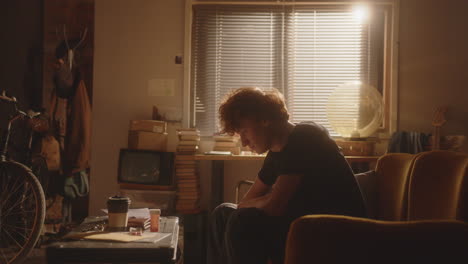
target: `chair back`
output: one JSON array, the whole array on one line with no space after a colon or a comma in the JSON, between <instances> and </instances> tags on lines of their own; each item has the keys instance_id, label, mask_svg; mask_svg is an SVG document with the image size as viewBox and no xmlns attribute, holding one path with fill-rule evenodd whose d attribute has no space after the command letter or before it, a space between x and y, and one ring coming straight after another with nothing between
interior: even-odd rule
<instances>
[{"instance_id":1,"label":"chair back","mask_svg":"<svg viewBox=\"0 0 468 264\"><path fill-rule=\"evenodd\" d=\"M465 153L450 151L428 151L418 155L415 159L409 182L407 220L434 219L453 219L466 220L468 207L466 199L468 190L468 178L467 174L468 160L468 155Z\"/></svg>"},{"instance_id":2,"label":"chair back","mask_svg":"<svg viewBox=\"0 0 468 264\"><path fill-rule=\"evenodd\" d=\"M384 155L378 159L375 170L376 181L375 186L376 197L375 208L375 219L393 221L399 221L405 219L408 188L408 180L413 164L414 159L418 154L396 153L390 153Z\"/></svg>"}]
</instances>

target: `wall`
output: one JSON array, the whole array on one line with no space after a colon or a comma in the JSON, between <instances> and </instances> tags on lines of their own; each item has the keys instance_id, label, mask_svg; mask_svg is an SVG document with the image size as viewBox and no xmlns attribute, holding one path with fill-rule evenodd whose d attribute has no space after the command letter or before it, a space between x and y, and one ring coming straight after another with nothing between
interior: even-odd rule
<instances>
[{"instance_id":1,"label":"wall","mask_svg":"<svg viewBox=\"0 0 468 264\"><path fill-rule=\"evenodd\" d=\"M104 208L107 197L116 194L118 189L117 180L117 165L119 149L127 147L127 134L130 119L151 119L152 107L156 105L161 108L169 108L175 112L182 112L182 88L183 66L174 64L174 55L183 53L184 37L184 0L138 0L134 1L122 0L95 0L95 45L94 76L92 150L90 192L90 214L96 214L100 209ZM170 79L174 81L174 96L149 96L148 82L154 79Z\"/></svg>"},{"instance_id":2,"label":"wall","mask_svg":"<svg viewBox=\"0 0 468 264\"><path fill-rule=\"evenodd\" d=\"M443 105L449 106L446 114L447 122L441 129L441 135L458 134L468 136L468 106L467 102L468 94L468 36L467 32L468 24L468 18L465 14L468 10L468 1L452 0L448 1L428 0L414 0L408 1L402 0L401 4L400 19L399 86L399 129L404 130L430 133L432 116L436 107ZM465 141L464 150L468 151L468 142Z\"/></svg>"},{"instance_id":3,"label":"wall","mask_svg":"<svg viewBox=\"0 0 468 264\"><path fill-rule=\"evenodd\" d=\"M0 35L0 55L1 59L0 68L0 92L5 90L8 95L15 96L18 100L20 109L25 110L32 108L36 111L41 110L42 72L42 10L43 12L42 0L19 0L17 1L5 1L0 9L0 24L3 25Z\"/></svg>"},{"instance_id":4,"label":"wall","mask_svg":"<svg viewBox=\"0 0 468 264\"><path fill-rule=\"evenodd\" d=\"M113 0L96 0L96 25L93 130L92 177L91 182L90 213L94 213L104 206L105 199L117 190L116 174L118 149L126 146L128 123L130 119L149 118L150 108L154 103L181 109L183 71L182 66L173 64L173 58L176 53L182 53L184 40L184 1L143 0L135 1ZM465 102L468 97L467 53L468 41L466 32L468 17L462 15L468 9L467 2L455 0L445 1L429 0L402 0L400 14L399 99L398 107L399 115L398 126L400 130L411 130L425 132L430 132L432 115L435 107L444 104L449 105L448 122L442 129L442 134L461 134L468 135L468 106ZM248 178L253 179L262 162L229 161L225 166L225 199L233 202L235 184L238 180ZM175 78L178 83L175 97L148 97L147 92L147 81L154 78ZM202 193L209 193L209 162L200 162L200 170L202 178Z\"/></svg>"}]
</instances>

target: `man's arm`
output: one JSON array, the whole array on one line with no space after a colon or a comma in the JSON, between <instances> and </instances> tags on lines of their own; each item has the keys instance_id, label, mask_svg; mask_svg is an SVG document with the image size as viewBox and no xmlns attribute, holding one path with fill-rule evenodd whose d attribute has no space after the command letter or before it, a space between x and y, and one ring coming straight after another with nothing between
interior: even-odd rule
<instances>
[{"instance_id":1,"label":"man's arm","mask_svg":"<svg viewBox=\"0 0 468 264\"><path fill-rule=\"evenodd\" d=\"M238 208L244 208L253 207L261 209L265 211L269 215L276 216L284 214L288 205L289 201L292 197L296 191L302 179L302 175L282 175L278 177L276 183L272 187L272 191L269 193L265 193L261 196L256 197L249 200L243 201L239 204Z\"/></svg>"},{"instance_id":2,"label":"man's arm","mask_svg":"<svg viewBox=\"0 0 468 264\"><path fill-rule=\"evenodd\" d=\"M262 180L258 177L257 177L254 182L254 183L249 189L245 195L240 202L240 204L246 201L256 198L260 197L271 191L271 186L264 184Z\"/></svg>"}]
</instances>

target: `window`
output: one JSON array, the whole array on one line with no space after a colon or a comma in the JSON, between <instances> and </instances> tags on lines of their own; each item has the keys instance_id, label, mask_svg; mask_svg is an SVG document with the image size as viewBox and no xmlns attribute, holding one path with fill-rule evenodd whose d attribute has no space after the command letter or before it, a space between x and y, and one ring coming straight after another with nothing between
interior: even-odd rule
<instances>
[{"instance_id":1,"label":"window","mask_svg":"<svg viewBox=\"0 0 468 264\"><path fill-rule=\"evenodd\" d=\"M389 53L384 48L389 44L389 7L384 5L372 6L370 10L371 19L362 19L362 11L351 5L257 5L193 5L191 73L193 124L201 131L202 135L208 136L218 131L218 109L220 101L226 93L233 89L244 86L254 86L264 89L278 88L285 96L292 122L311 120L319 123L328 128L332 135L338 136L331 126L327 116L327 103L330 95L336 87L348 82L357 81L374 86L385 98L389 83L390 66L384 64ZM359 119L359 111L351 111L343 104L343 120ZM388 110L386 117L383 127L388 121Z\"/></svg>"}]
</instances>

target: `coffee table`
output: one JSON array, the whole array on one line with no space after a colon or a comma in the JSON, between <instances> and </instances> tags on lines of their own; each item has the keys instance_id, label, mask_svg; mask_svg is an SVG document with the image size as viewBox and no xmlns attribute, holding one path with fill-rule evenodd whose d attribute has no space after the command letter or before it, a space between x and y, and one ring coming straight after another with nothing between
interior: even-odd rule
<instances>
[{"instance_id":1,"label":"coffee table","mask_svg":"<svg viewBox=\"0 0 468 264\"><path fill-rule=\"evenodd\" d=\"M145 243L141 242L119 242L86 240L79 240L55 242L47 246L46 251L47 262L50 264L67 263L137 263L146 262L167 264L176 262L177 258L177 250L179 227L179 217L161 217L160 222L160 233L169 233L169 235L155 243L149 242Z\"/></svg>"}]
</instances>

